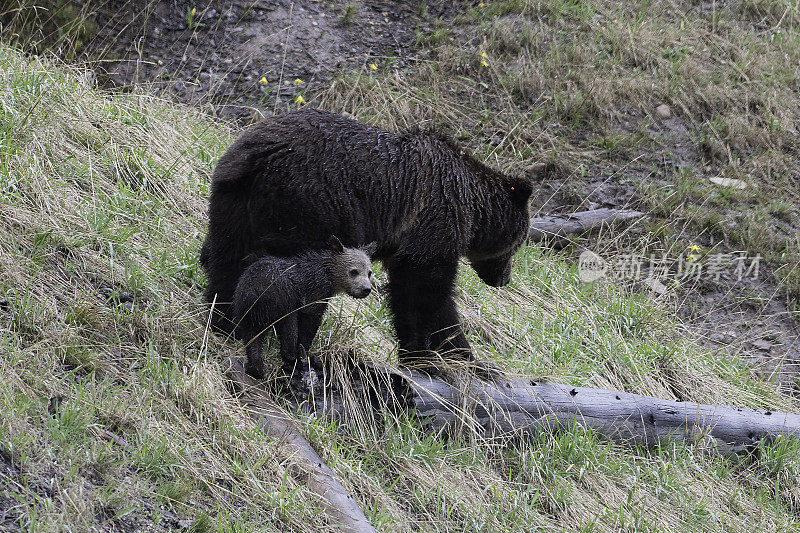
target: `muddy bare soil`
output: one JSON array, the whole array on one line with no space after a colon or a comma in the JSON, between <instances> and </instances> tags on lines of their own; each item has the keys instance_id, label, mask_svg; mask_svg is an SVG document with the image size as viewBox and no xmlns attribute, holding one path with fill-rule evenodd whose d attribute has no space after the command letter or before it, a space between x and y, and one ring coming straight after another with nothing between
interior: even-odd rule
<instances>
[{"instance_id":1,"label":"muddy bare soil","mask_svg":"<svg viewBox=\"0 0 800 533\"><path fill-rule=\"evenodd\" d=\"M369 69L370 65L391 63L390 68L403 68L405 58L412 54L419 17L417 3L374 0L348 3L317 0L298 2L287 0L238 0L231 2L215 0L203 5L187 0L140 2L128 0L110 0L101 10L96 19L99 32L84 52L88 58L99 58L99 78L115 88L145 85L170 97L193 105L209 103L220 116L247 120L285 109L306 91L326 82L343 69ZM452 4L428 2L428 15L446 16Z\"/></svg>"}]
</instances>

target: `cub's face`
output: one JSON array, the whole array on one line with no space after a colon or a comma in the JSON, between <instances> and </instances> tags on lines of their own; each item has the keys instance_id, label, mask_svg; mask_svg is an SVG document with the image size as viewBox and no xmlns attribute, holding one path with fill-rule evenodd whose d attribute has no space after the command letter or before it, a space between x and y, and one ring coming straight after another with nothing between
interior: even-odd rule
<instances>
[{"instance_id":1,"label":"cub's face","mask_svg":"<svg viewBox=\"0 0 800 533\"><path fill-rule=\"evenodd\" d=\"M345 248L343 252L336 255L335 262L336 267L334 270L335 284L339 290L355 298L363 298L367 296L371 293L374 281L370 258L364 251L354 248Z\"/></svg>"}]
</instances>

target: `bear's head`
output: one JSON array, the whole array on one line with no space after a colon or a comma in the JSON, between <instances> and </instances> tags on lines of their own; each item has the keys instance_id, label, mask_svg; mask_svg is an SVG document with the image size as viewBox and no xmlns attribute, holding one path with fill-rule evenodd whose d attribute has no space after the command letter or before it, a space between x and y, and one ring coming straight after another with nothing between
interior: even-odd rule
<instances>
[{"instance_id":1,"label":"bear's head","mask_svg":"<svg viewBox=\"0 0 800 533\"><path fill-rule=\"evenodd\" d=\"M531 182L523 178L504 178L496 181L485 198L481 198L480 216L476 218L476 226L473 231L473 238L466 256L471 265L482 281L491 286L498 287L506 285L510 282L513 257L528 237L530 221L529 201L533 191Z\"/></svg>"},{"instance_id":2,"label":"bear's head","mask_svg":"<svg viewBox=\"0 0 800 533\"><path fill-rule=\"evenodd\" d=\"M337 237L331 236L329 243L332 251L330 272L334 291L338 293L344 293L356 298L364 298L371 293L374 281L371 265L370 255L376 250L376 244L372 243L361 248L344 247Z\"/></svg>"}]
</instances>

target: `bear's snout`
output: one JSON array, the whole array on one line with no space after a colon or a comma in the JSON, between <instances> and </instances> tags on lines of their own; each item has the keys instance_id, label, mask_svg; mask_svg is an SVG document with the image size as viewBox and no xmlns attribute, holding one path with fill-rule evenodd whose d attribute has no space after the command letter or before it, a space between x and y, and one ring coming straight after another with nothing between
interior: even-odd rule
<instances>
[{"instance_id":1,"label":"bear's snout","mask_svg":"<svg viewBox=\"0 0 800 533\"><path fill-rule=\"evenodd\" d=\"M364 298L368 296L371 292L373 287L369 286L368 286L360 288L356 297L359 298Z\"/></svg>"}]
</instances>

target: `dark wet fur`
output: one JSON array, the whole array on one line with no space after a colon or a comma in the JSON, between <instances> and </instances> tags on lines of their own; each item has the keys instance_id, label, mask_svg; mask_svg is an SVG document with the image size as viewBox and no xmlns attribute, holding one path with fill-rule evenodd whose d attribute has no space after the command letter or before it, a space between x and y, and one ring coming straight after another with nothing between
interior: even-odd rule
<instances>
[{"instance_id":1,"label":"dark wet fur","mask_svg":"<svg viewBox=\"0 0 800 533\"><path fill-rule=\"evenodd\" d=\"M508 283L512 257L527 236L529 221L527 205L532 189L529 180L509 178L485 166L447 140L429 133L392 134L331 113L309 109L266 119L244 132L221 158L213 176L209 210L209 232L200 257L210 280L204 298L217 301L213 324L219 329L231 331L229 303L243 268L243 259L252 253L288 256L323 247L330 233L337 235L347 247L376 240L378 247L374 257L382 260L389 275L389 300L403 361L431 360L431 349L439 349L462 358L472 359L470 347L460 328L460 321L452 295L459 257L466 257L484 282L497 286Z\"/></svg>"},{"instance_id":2,"label":"dark wet fur","mask_svg":"<svg viewBox=\"0 0 800 533\"><path fill-rule=\"evenodd\" d=\"M247 356L246 372L256 377L263 378L263 337L271 327L275 326L280 346L280 354L283 364L283 371L288 375L300 375L309 363L307 357L327 307L328 299L338 293L347 293L355 297L366 297L371 290L367 271L361 272L367 279L359 286L349 286L355 280L346 276L352 265L352 249L341 253L325 250L306 253L294 258L283 258L271 256L262 257L247 268L238 282L233 299L233 316L238 333L245 343ZM369 259L363 252L357 259L360 269L365 268L371 273Z\"/></svg>"}]
</instances>

